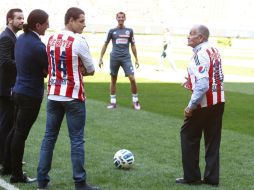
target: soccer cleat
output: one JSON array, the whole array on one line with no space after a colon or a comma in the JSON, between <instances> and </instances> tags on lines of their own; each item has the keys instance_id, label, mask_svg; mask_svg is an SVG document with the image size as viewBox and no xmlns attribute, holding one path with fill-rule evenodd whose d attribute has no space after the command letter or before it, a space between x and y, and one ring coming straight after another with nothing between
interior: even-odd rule
<instances>
[{"instance_id":1,"label":"soccer cleat","mask_svg":"<svg viewBox=\"0 0 254 190\"><path fill-rule=\"evenodd\" d=\"M140 110L141 108L140 104L137 100L137 102L133 102L133 106L135 110Z\"/></svg>"},{"instance_id":2,"label":"soccer cleat","mask_svg":"<svg viewBox=\"0 0 254 190\"><path fill-rule=\"evenodd\" d=\"M107 107L107 109L115 109L116 108L116 104L114 103L110 103Z\"/></svg>"}]
</instances>

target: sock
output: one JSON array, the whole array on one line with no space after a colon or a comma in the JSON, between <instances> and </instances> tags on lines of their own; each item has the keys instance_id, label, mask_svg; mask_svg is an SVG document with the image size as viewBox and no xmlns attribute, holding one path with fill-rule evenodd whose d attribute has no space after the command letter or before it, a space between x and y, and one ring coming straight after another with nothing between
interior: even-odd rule
<instances>
[{"instance_id":1,"label":"sock","mask_svg":"<svg viewBox=\"0 0 254 190\"><path fill-rule=\"evenodd\" d=\"M138 94L132 94L132 101L134 102L138 102Z\"/></svg>"},{"instance_id":2,"label":"sock","mask_svg":"<svg viewBox=\"0 0 254 190\"><path fill-rule=\"evenodd\" d=\"M116 104L116 95L110 95L110 103L112 104Z\"/></svg>"}]
</instances>

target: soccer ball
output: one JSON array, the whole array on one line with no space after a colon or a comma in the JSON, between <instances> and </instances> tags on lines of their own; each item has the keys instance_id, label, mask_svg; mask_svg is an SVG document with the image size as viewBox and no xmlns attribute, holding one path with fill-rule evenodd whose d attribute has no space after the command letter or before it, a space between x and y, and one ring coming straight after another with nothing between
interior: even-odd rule
<instances>
[{"instance_id":1,"label":"soccer ball","mask_svg":"<svg viewBox=\"0 0 254 190\"><path fill-rule=\"evenodd\" d=\"M134 156L132 152L128 150L124 149L120 149L122 150L117 151L115 154L113 159L114 161L115 166L120 169L129 169L134 163Z\"/></svg>"}]
</instances>

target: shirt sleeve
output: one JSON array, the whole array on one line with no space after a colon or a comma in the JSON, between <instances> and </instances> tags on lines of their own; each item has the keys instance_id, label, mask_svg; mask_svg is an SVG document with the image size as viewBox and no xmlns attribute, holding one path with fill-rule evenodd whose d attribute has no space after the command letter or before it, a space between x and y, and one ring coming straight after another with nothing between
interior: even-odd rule
<instances>
[{"instance_id":1,"label":"shirt sleeve","mask_svg":"<svg viewBox=\"0 0 254 190\"><path fill-rule=\"evenodd\" d=\"M88 73L90 73L94 71L95 70L91 54L90 53L89 47L85 39L84 38L80 38L79 45L80 49L79 47L79 57L80 57L82 62Z\"/></svg>"},{"instance_id":2,"label":"shirt sleeve","mask_svg":"<svg viewBox=\"0 0 254 190\"><path fill-rule=\"evenodd\" d=\"M105 43L109 43L112 38L112 30L109 30L106 36Z\"/></svg>"},{"instance_id":3,"label":"shirt sleeve","mask_svg":"<svg viewBox=\"0 0 254 190\"><path fill-rule=\"evenodd\" d=\"M46 50L46 46L41 42L39 44L38 42L36 46L35 47L35 51L37 55L40 55L37 58L39 63L43 69L47 71L48 69L48 59Z\"/></svg>"},{"instance_id":4,"label":"shirt sleeve","mask_svg":"<svg viewBox=\"0 0 254 190\"><path fill-rule=\"evenodd\" d=\"M11 39L7 36L0 38L0 55L1 57L0 62L0 66L9 67L15 67L15 62L12 58L11 53L13 51L12 48L15 48L11 45L12 43Z\"/></svg>"},{"instance_id":5,"label":"shirt sleeve","mask_svg":"<svg viewBox=\"0 0 254 190\"><path fill-rule=\"evenodd\" d=\"M132 29L130 32L130 42L131 44L135 44L134 33Z\"/></svg>"},{"instance_id":6,"label":"shirt sleeve","mask_svg":"<svg viewBox=\"0 0 254 190\"><path fill-rule=\"evenodd\" d=\"M198 104L200 104L201 101L206 92L208 91L209 87L209 79L207 77L203 77L205 78L202 78L196 81L196 84L192 94L191 99L189 102L188 107L192 109L195 109L196 108Z\"/></svg>"}]
</instances>

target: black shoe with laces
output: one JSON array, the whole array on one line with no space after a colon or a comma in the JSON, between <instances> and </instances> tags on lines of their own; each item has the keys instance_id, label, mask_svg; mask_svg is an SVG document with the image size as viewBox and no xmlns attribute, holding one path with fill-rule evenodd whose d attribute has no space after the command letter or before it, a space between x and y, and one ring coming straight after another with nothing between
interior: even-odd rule
<instances>
[{"instance_id":1,"label":"black shoe with laces","mask_svg":"<svg viewBox=\"0 0 254 190\"><path fill-rule=\"evenodd\" d=\"M35 178L29 178L24 172L22 176L14 176L12 175L10 179L10 183L32 183L37 181L37 179Z\"/></svg>"},{"instance_id":2,"label":"black shoe with laces","mask_svg":"<svg viewBox=\"0 0 254 190\"><path fill-rule=\"evenodd\" d=\"M188 181L183 178L177 178L175 182L178 184L182 184L195 185L201 185L202 183L202 181L200 180L196 180Z\"/></svg>"},{"instance_id":3,"label":"black shoe with laces","mask_svg":"<svg viewBox=\"0 0 254 190\"><path fill-rule=\"evenodd\" d=\"M100 188L98 187L94 187L86 183L86 181L82 181L82 182L75 183L75 190L100 190Z\"/></svg>"}]
</instances>

